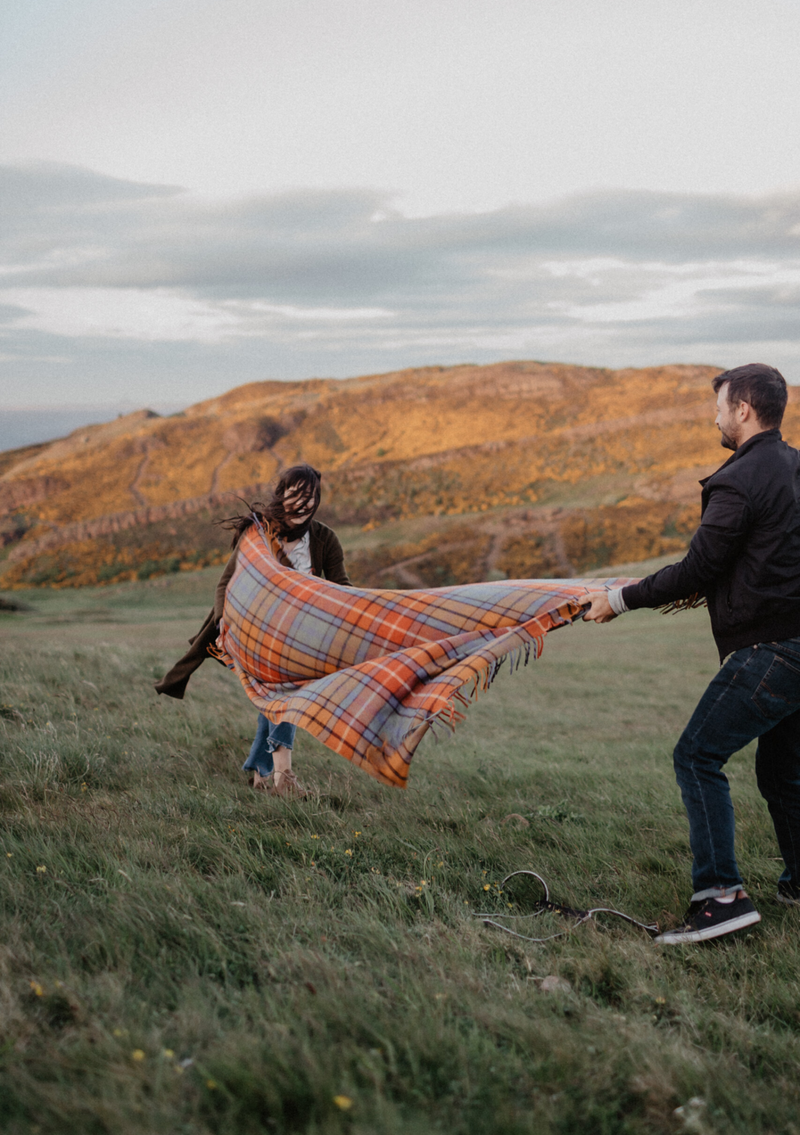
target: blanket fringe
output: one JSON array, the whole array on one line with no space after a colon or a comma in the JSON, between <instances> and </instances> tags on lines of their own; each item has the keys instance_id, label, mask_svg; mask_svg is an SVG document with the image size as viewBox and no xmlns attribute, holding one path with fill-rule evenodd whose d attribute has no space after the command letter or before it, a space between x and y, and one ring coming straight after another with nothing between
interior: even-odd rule
<instances>
[{"instance_id":1,"label":"blanket fringe","mask_svg":"<svg viewBox=\"0 0 800 1135\"><path fill-rule=\"evenodd\" d=\"M544 635L537 636L487 664L485 668L466 682L461 688L453 693L444 708L430 715L427 721L435 739L439 740L436 726L445 725L453 732L457 723L465 720L465 716L454 704L457 700L465 709L477 701L480 692L488 691L503 667L507 663L509 673L514 675L523 665L527 666L532 659L537 660L542 652ZM571 625L573 618L564 618L564 625Z\"/></svg>"},{"instance_id":2,"label":"blanket fringe","mask_svg":"<svg viewBox=\"0 0 800 1135\"><path fill-rule=\"evenodd\" d=\"M663 614L669 614L684 610L688 610L696 608L707 607L707 601L706 597L695 592L694 594L684 599L676 600L658 607L657 610Z\"/></svg>"}]
</instances>

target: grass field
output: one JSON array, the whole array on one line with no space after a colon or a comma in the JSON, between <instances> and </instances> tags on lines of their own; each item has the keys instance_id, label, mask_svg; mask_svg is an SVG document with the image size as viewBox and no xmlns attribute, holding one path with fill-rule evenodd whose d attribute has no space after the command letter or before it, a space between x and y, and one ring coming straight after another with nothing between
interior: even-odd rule
<instances>
[{"instance_id":1,"label":"grass field","mask_svg":"<svg viewBox=\"0 0 800 1135\"><path fill-rule=\"evenodd\" d=\"M509 871L532 867L548 880L554 898L578 907L610 904L646 921L675 924L690 894L688 836L671 768L671 746L717 663L705 613L629 615L607 627L579 626L552 634L541 660L515 675L502 674L455 735L421 745L406 793L383 788L302 734L295 766L313 792L303 803L254 795L240 770L256 717L232 675L209 661L196 676L183 703L155 697L151 684L179 654L208 609L217 569L97 590L16 592L33 610L0 616L2 643L0 902L0 1128L9 1133L398 1133L489 1133L800 1132L800 1003L798 991L800 913L774 903L778 854L748 752L731 761L741 866L764 921L752 931L699 947L657 948L641 930L609 920L539 946L487 929L475 913L525 911L524 891L499 885ZM564 925L550 918L513 923L523 933L539 936Z\"/></svg>"}]
</instances>

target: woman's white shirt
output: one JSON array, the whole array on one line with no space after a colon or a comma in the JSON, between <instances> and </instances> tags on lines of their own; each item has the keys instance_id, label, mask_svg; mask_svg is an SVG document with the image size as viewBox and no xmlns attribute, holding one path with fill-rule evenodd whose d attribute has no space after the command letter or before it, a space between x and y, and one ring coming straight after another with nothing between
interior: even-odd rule
<instances>
[{"instance_id":1,"label":"woman's white shirt","mask_svg":"<svg viewBox=\"0 0 800 1135\"><path fill-rule=\"evenodd\" d=\"M310 554L310 533L306 532L299 542L289 551L284 548L285 553L291 564L294 569L305 574L312 574L312 566Z\"/></svg>"}]
</instances>

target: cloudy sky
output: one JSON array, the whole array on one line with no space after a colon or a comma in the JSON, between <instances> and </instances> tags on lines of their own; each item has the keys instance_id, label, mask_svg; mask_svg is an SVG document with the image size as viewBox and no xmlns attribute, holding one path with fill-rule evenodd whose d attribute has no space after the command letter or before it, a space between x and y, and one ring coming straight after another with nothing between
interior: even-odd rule
<instances>
[{"instance_id":1,"label":"cloudy sky","mask_svg":"<svg viewBox=\"0 0 800 1135\"><path fill-rule=\"evenodd\" d=\"M5 0L0 7L0 216L0 407L180 406L254 379L353 375L417 365L527 358L616 366L688 361L731 365L758 359L783 367L789 381L800 381L800 175L799 4L794 0L430 0Z\"/></svg>"}]
</instances>

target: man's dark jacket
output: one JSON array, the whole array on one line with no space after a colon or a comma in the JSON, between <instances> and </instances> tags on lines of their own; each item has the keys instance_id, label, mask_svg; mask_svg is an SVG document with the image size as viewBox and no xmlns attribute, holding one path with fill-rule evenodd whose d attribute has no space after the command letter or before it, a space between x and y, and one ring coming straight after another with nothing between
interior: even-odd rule
<instances>
[{"instance_id":1,"label":"man's dark jacket","mask_svg":"<svg viewBox=\"0 0 800 1135\"><path fill-rule=\"evenodd\" d=\"M628 608L655 607L697 594L707 599L714 635L721 658L742 647L800 636L800 452L783 441L777 428L752 436L710 477L702 482L702 520L683 560L623 589L622 596Z\"/></svg>"},{"instance_id":2,"label":"man's dark jacket","mask_svg":"<svg viewBox=\"0 0 800 1135\"><path fill-rule=\"evenodd\" d=\"M190 649L155 686L156 691L178 699L183 699L190 676L209 656L208 648L216 642L218 635L218 622L222 618L226 588L235 570L238 548L231 555L216 587L215 603L197 634L189 640ZM346 586L351 584L344 565L343 551L337 535L322 522L312 519L309 529L309 551L313 575L325 578L331 582ZM285 554L281 553L281 562L288 567L292 566Z\"/></svg>"}]
</instances>

